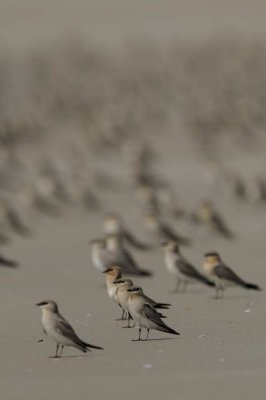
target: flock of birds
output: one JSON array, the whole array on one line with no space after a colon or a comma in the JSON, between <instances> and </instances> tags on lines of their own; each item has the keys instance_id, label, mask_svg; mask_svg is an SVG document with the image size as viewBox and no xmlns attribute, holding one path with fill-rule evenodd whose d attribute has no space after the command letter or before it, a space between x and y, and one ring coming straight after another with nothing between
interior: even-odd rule
<instances>
[{"instance_id":1,"label":"flock of birds","mask_svg":"<svg viewBox=\"0 0 266 400\"><path fill-rule=\"evenodd\" d=\"M220 236L227 240L233 240L235 236L211 200L204 200L196 211L188 212L177 206L172 200L171 188L168 183L154 172L152 166L154 156L149 146L144 145L138 147L130 164L130 180L149 235L149 241L140 240L128 228L119 213L109 212L105 215L103 225L104 237L90 240L92 265L100 272L105 274L106 286L109 298L122 310L121 320L127 320L127 328L136 327L140 330L137 340L144 340L148 340L150 330L156 330L176 335L180 334L164 322L165 316L161 312L170 308L170 304L151 299L144 292L143 288L134 284L132 278L137 277L150 278L153 272L139 266L131 251L131 247L141 251L152 251L160 246L164 255L165 265L168 271L176 278L176 292L184 292L192 281L214 288L216 298L222 298L227 287L236 286L246 289L259 291L262 289L257 285L246 281L224 263L217 251L207 252L204 257L202 273L182 255L182 248L192 245L192 240L175 230L165 217L165 209L174 218L184 218L189 224L205 226L212 235ZM80 165L76 166L76 170L60 168L52 163L45 164L42 168L26 179L21 177L28 167L19 160L12 160L11 172L0 174L0 180L2 187L0 194L0 243L3 247L10 240L11 232L27 237L31 237L32 231L21 214L21 209L34 210L34 214L43 213L54 217L60 215L60 204L71 205L78 202L93 212L102 212L102 204L91 188L87 186L86 173L79 175ZM72 346L84 352L103 348L82 341L71 326L59 312L57 304L54 300L46 300L38 303L42 310L42 330L56 342L56 357L61 357L64 346ZM111 177L102 175L96 182L107 190L111 190L113 183ZM10 267L17 267L17 263L3 255L0 258L0 264ZM236 196L244 196L245 191L236 178L234 184ZM262 182L260 183L261 201L265 197ZM13 200L15 195L20 206L15 208ZM141 338L143 328L147 332L145 339ZM16 173L12 174L15 166ZM10 236L5 234L10 231Z\"/></svg>"}]
</instances>

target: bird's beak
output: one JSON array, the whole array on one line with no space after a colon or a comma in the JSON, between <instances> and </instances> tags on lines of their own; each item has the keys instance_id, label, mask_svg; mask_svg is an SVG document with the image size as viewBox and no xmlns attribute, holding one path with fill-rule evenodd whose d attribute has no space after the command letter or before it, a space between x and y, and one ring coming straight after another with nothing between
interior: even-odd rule
<instances>
[{"instance_id":1,"label":"bird's beak","mask_svg":"<svg viewBox=\"0 0 266 400\"><path fill-rule=\"evenodd\" d=\"M111 268L108 268L101 273L107 273L111 271Z\"/></svg>"},{"instance_id":2,"label":"bird's beak","mask_svg":"<svg viewBox=\"0 0 266 400\"><path fill-rule=\"evenodd\" d=\"M46 304L46 302L42 302L44 301L34 304L37 306L41 306Z\"/></svg>"}]
</instances>

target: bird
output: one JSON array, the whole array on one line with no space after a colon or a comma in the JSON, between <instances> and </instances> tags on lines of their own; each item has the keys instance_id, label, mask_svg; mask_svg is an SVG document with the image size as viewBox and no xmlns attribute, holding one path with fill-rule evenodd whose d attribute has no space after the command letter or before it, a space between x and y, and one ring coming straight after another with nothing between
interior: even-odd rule
<instances>
[{"instance_id":1,"label":"bird","mask_svg":"<svg viewBox=\"0 0 266 400\"><path fill-rule=\"evenodd\" d=\"M231 231L220 214L215 208L214 204L211 201L207 200L202 202L196 215L198 216L198 221L206 225L211 231L212 232L214 232L218 234L226 239L231 240L235 238L235 234Z\"/></svg>"},{"instance_id":2,"label":"bird","mask_svg":"<svg viewBox=\"0 0 266 400\"><path fill-rule=\"evenodd\" d=\"M11 260L1 255L0 256L0 264L6 267L17 267L18 265L17 261Z\"/></svg>"},{"instance_id":3,"label":"bird","mask_svg":"<svg viewBox=\"0 0 266 400\"><path fill-rule=\"evenodd\" d=\"M175 292L178 292L181 285L183 284L183 292L185 292L187 287L188 283L193 282L199 282L204 284L208 286L215 286L214 283L205 276L198 271L192 264L187 261L181 253L177 244L175 241L168 241L161 244L164 251L164 257L166 266L169 272L177 277L177 281L176 288Z\"/></svg>"},{"instance_id":4,"label":"bird","mask_svg":"<svg viewBox=\"0 0 266 400\"><path fill-rule=\"evenodd\" d=\"M42 311L42 318L41 320L44 333L51 337L56 343L56 352L54 358L62 357L62 353L65 346L72 346L80 350L85 353L92 350L90 348L102 350L104 349L101 347L89 344L81 340L77 335L72 327L60 313L58 307L57 303L53 300L47 300L36 303L38 304L35 305L41 307ZM58 355L58 352L61 345L61 349Z\"/></svg>"},{"instance_id":5,"label":"bird","mask_svg":"<svg viewBox=\"0 0 266 400\"><path fill-rule=\"evenodd\" d=\"M123 278L121 278L117 280L112 283L117 286L116 298L118 303L128 315L128 326L126 327L129 327L129 323L131 318L127 306L127 302L129 297L129 293L127 290L128 288L133 286L133 284L132 280ZM156 309L169 309L170 305L172 304L158 302L150 298L143 293L142 292L142 296L145 300L145 301Z\"/></svg>"},{"instance_id":6,"label":"bird","mask_svg":"<svg viewBox=\"0 0 266 400\"><path fill-rule=\"evenodd\" d=\"M139 287L134 286L128 288L129 296L127 304L128 311L135 322L139 330L138 341L142 340L141 337L141 332L144 327L147 331L147 335L145 340L148 340L149 335L149 331L152 329L169 333L176 335L180 335L175 330L167 326L162 320L162 315L158 313L154 307L150 304L146 302L145 298L143 296L143 290Z\"/></svg>"},{"instance_id":7,"label":"bird","mask_svg":"<svg viewBox=\"0 0 266 400\"><path fill-rule=\"evenodd\" d=\"M152 274L151 272L140 268L135 261L127 249L123 246L119 236L113 234L107 236L106 240L102 239L94 239L90 241L91 249L91 255L93 264L95 268L102 272L111 267L115 265L121 267L122 271L128 275L151 276Z\"/></svg>"},{"instance_id":8,"label":"bird","mask_svg":"<svg viewBox=\"0 0 266 400\"><path fill-rule=\"evenodd\" d=\"M158 191L147 183L138 183L135 190L136 194L137 201L144 211L145 212L151 212L155 213L159 215L161 211L161 208L157 192Z\"/></svg>"},{"instance_id":9,"label":"bird","mask_svg":"<svg viewBox=\"0 0 266 400\"><path fill-rule=\"evenodd\" d=\"M216 298L222 298L226 287L234 286L238 286L246 289L260 291L262 290L258 285L251 283L246 282L241 278L230 268L223 262L218 252L209 252L204 255L204 261L203 268L206 274L212 279L215 284L216 292Z\"/></svg>"},{"instance_id":10,"label":"bird","mask_svg":"<svg viewBox=\"0 0 266 400\"><path fill-rule=\"evenodd\" d=\"M247 201L249 196L248 197L248 192L246 184L244 180L240 174L238 172L230 170L225 170L227 171L224 171L222 179L225 185L222 186L227 186L227 188L231 193L232 196L236 198L236 200L245 201Z\"/></svg>"},{"instance_id":11,"label":"bird","mask_svg":"<svg viewBox=\"0 0 266 400\"><path fill-rule=\"evenodd\" d=\"M114 298L117 303L122 309L122 315L121 320L126 319L126 315L127 316L128 324L125 328L130 328L130 320L132 319L129 312L127 307L127 303L129 295L129 292L126 290L130 287L134 285L133 284L132 280L123 278L120 278L120 279L113 281L113 285L116 287L116 291L115 296Z\"/></svg>"},{"instance_id":12,"label":"bird","mask_svg":"<svg viewBox=\"0 0 266 400\"><path fill-rule=\"evenodd\" d=\"M139 249L140 250L150 250L152 246L148 244L141 241L134 236L125 226L122 219L118 214L114 213L110 213L108 214L107 214L104 220L104 232L106 235L113 234L118 235L122 241L124 241L135 248Z\"/></svg>"},{"instance_id":13,"label":"bird","mask_svg":"<svg viewBox=\"0 0 266 400\"><path fill-rule=\"evenodd\" d=\"M107 267L106 262L104 262L104 259L103 255L106 254L105 247L105 243L104 239L97 238L99 239L93 239L89 242L91 249L91 257L94 268L100 272L104 272L105 271Z\"/></svg>"},{"instance_id":14,"label":"bird","mask_svg":"<svg viewBox=\"0 0 266 400\"><path fill-rule=\"evenodd\" d=\"M1 198L0 201L0 218L1 222L5 223L9 229L10 228L15 233L21 236L29 237L31 235L31 231L29 227L26 226L22 220L22 219L18 212L12 204L5 199Z\"/></svg>"},{"instance_id":15,"label":"bird","mask_svg":"<svg viewBox=\"0 0 266 400\"><path fill-rule=\"evenodd\" d=\"M188 246L191 244L191 240L188 238L184 237L180 235L172 229L169 225L162 221L158 214L154 213L155 212L151 212L145 215L145 223L147 230L149 230L152 235L161 242L169 240L173 240L179 244L177 245Z\"/></svg>"},{"instance_id":16,"label":"bird","mask_svg":"<svg viewBox=\"0 0 266 400\"><path fill-rule=\"evenodd\" d=\"M129 275L145 276L147 277L152 275L152 272L141 268L134 259L129 250L125 247L120 239L118 235L111 234L106 237L106 251L102 253L102 260L106 263L105 266L107 267L111 265L117 265L121 267L123 272Z\"/></svg>"},{"instance_id":17,"label":"bird","mask_svg":"<svg viewBox=\"0 0 266 400\"><path fill-rule=\"evenodd\" d=\"M119 304L118 300L117 299L117 291L118 287L113 283L116 281L122 278L122 270L121 268L117 266L113 266L113 267L108 268L102 272L106 275L105 281L108 295L112 301L118 304ZM121 319L124 319L124 309L122 313Z\"/></svg>"},{"instance_id":18,"label":"bird","mask_svg":"<svg viewBox=\"0 0 266 400\"><path fill-rule=\"evenodd\" d=\"M86 209L92 212L96 212L101 210L101 202L91 188L87 187L85 187L82 192L81 195L81 200L83 204Z\"/></svg>"}]
</instances>

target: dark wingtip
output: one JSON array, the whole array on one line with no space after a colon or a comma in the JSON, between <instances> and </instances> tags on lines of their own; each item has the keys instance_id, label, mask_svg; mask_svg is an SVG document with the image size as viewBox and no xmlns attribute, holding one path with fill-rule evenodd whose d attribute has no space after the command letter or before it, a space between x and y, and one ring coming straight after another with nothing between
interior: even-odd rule
<instances>
[{"instance_id":1,"label":"dark wingtip","mask_svg":"<svg viewBox=\"0 0 266 400\"><path fill-rule=\"evenodd\" d=\"M152 272L145 270L141 270L141 275L144 276L149 277L147 276L151 276L154 274Z\"/></svg>"},{"instance_id":2,"label":"dark wingtip","mask_svg":"<svg viewBox=\"0 0 266 400\"><path fill-rule=\"evenodd\" d=\"M251 290L262 291L263 289L258 286L259 285L253 284L248 283L247 285L246 283L246 288Z\"/></svg>"},{"instance_id":3,"label":"dark wingtip","mask_svg":"<svg viewBox=\"0 0 266 400\"><path fill-rule=\"evenodd\" d=\"M180 335L180 333L175 331L171 331L173 332L169 332L176 335Z\"/></svg>"},{"instance_id":4,"label":"dark wingtip","mask_svg":"<svg viewBox=\"0 0 266 400\"><path fill-rule=\"evenodd\" d=\"M215 286L215 283L211 281L208 281L207 284L208 286L213 287Z\"/></svg>"},{"instance_id":5,"label":"dark wingtip","mask_svg":"<svg viewBox=\"0 0 266 400\"><path fill-rule=\"evenodd\" d=\"M155 308L160 309L169 309L171 306L171 304L163 303L156 303L154 306Z\"/></svg>"}]
</instances>

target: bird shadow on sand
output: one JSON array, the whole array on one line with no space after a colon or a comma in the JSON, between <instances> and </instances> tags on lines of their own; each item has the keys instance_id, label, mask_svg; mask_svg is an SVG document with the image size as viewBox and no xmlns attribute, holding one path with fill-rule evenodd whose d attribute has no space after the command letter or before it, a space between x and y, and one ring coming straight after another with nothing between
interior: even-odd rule
<instances>
[{"instance_id":1,"label":"bird shadow on sand","mask_svg":"<svg viewBox=\"0 0 266 400\"><path fill-rule=\"evenodd\" d=\"M88 354L81 354L79 355L67 355L60 357L49 356L49 359L59 360L68 359L73 359L84 358L88 356Z\"/></svg>"},{"instance_id":2,"label":"bird shadow on sand","mask_svg":"<svg viewBox=\"0 0 266 400\"><path fill-rule=\"evenodd\" d=\"M246 300L248 302L252 301L252 298L248 296L243 294L244 295L228 295L221 298L214 297L210 297L209 300L212 301L219 301L223 302L224 301L237 300Z\"/></svg>"},{"instance_id":3,"label":"bird shadow on sand","mask_svg":"<svg viewBox=\"0 0 266 400\"><path fill-rule=\"evenodd\" d=\"M144 342L159 341L173 340L177 340L176 339L175 337L171 338L168 337L164 338L152 338L147 340L143 339L139 340L137 339L133 339L130 341L135 342Z\"/></svg>"}]
</instances>

